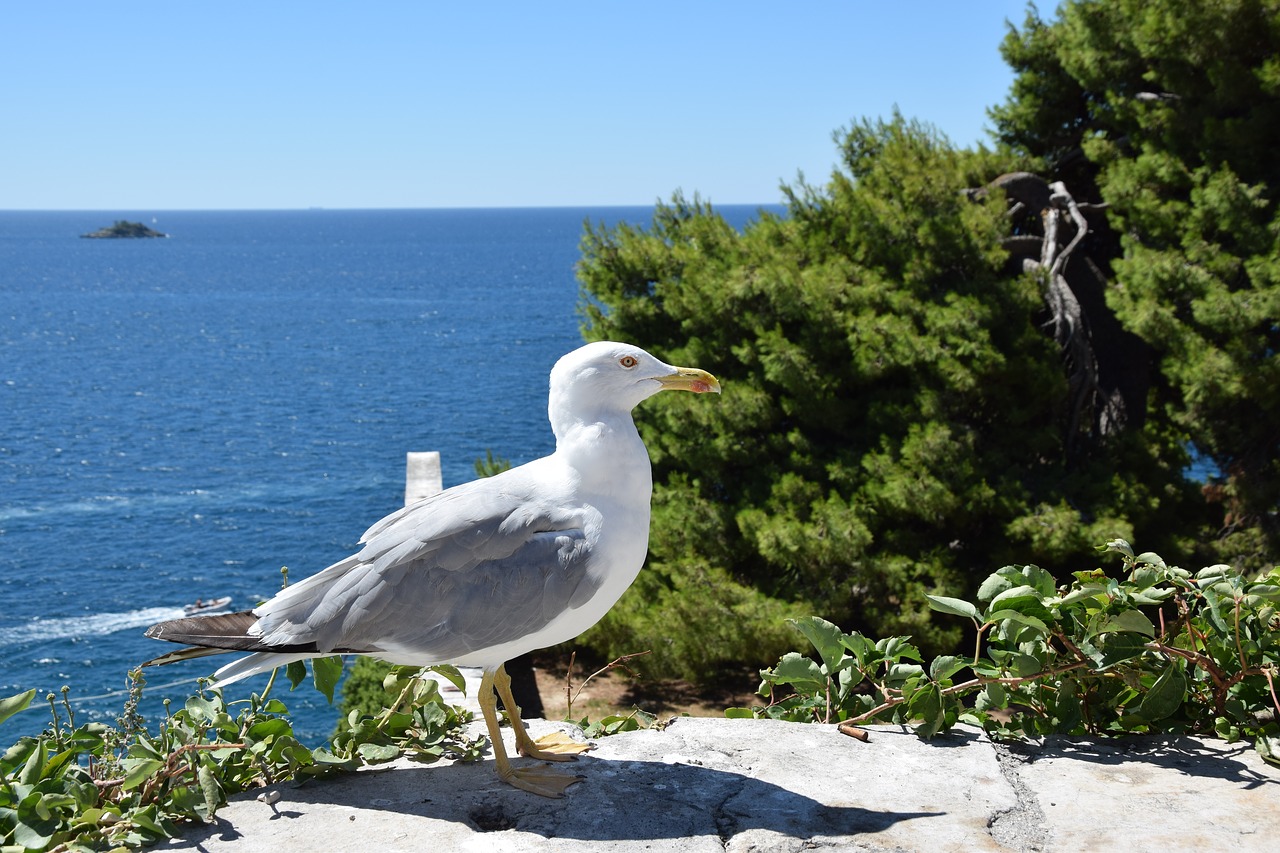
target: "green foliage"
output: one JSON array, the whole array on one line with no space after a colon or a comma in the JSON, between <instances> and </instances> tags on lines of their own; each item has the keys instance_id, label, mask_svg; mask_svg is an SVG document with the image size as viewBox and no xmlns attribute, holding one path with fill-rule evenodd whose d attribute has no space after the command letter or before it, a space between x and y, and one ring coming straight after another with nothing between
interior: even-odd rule
<instances>
[{"instance_id":1,"label":"green foliage","mask_svg":"<svg viewBox=\"0 0 1280 853\"><path fill-rule=\"evenodd\" d=\"M155 731L149 731L135 709L145 683L139 672L132 673L133 689L117 727L95 722L78 726L64 687L62 703L65 719L51 693L52 726L39 736L21 738L0 756L0 849L7 851L81 850L140 847L174 835L185 821L208 821L231 795L255 787L301 776L317 776L406 756L428 762L447 756L468 760L476 758L486 741L466 738L462 728L469 718L467 712L445 705L431 681L422 681L399 669L392 680L401 689L396 702L376 715L350 713L327 748L309 749L295 738L283 701L270 697L274 676L263 694L228 703L219 688L204 689L167 717ZM331 697L336 675L331 661L316 661L313 684ZM34 690L0 700L0 722L30 706ZM434 672L457 679L456 669L440 667Z\"/></svg>"},{"instance_id":2,"label":"green foliage","mask_svg":"<svg viewBox=\"0 0 1280 853\"><path fill-rule=\"evenodd\" d=\"M927 595L971 596L987 567L1018 559L1077 568L1089 565L1090 543L1119 536L1251 570L1272 564L1280 541L1280 220L1276 203L1280 137L1279 0L1069 0L1050 24L1035 12L1005 40L1004 55L1018 73L1008 103L993 110L1001 148L958 151L927 126L902 119L856 123L836 135L841 160L826 185L786 187L787 217L762 214L740 234L697 197L657 206L650 226L587 227L580 270L586 337L630 340L719 375L725 391L715 407L663 395L637 412L656 470L649 573L586 639L608 655L653 646L665 673L697 677L741 653L722 626L765 639L756 653L775 652L770 617L819 611L875 635L911 634L925 652L952 648L960 633L930 611ZM1068 363L1048 330L1045 279L1022 272L1022 260L1041 256L1043 209L1011 211L994 180L1018 172L1038 172L1090 207L1082 246L1065 267L1080 321L1067 336L1098 361ZM679 617L699 638L663 656L671 600L703 587L712 593ZM1193 457L1208 459L1222 473L1205 484L1185 474ZM1078 441L1081 377L1096 425Z\"/></svg>"},{"instance_id":3,"label":"green foliage","mask_svg":"<svg viewBox=\"0 0 1280 853\"><path fill-rule=\"evenodd\" d=\"M486 455L484 459L477 458L474 462L474 467L477 477L483 478L490 477L510 469L512 465L509 459L501 457L495 457L491 450L486 450Z\"/></svg>"},{"instance_id":4,"label":"green foliage","mask_svg":"<svg viewBox=\"0 0 1280 853\"><path fill-rule=\"evenodd\" d=\"M584 735L591 740L622 733L663 727L657 721L657 716L637 708L625 715L617 714L607 715L594 723L585 717L577 721L572 721L582 729Z\"/></svg>"},{"instance_id":5,"label":"green foliage","mask_svg":"<svg viewBox=\"0 0 1280 853\"><path fill-rule=\"evenodd\" d=\"M1059 588L1051 575L1036 566L1008 566L989 576L978 591L977 601L930 595L933 610L968 620L975 628L973 657L940 655L927 662L905 636L872 641L859 632L845 633L828 621L813 616L791 622L817 650L816 658L791 652L763 672L759 694L771 700L765 707L728 710L729 717L763 717L811 722L910 722L924 739L948 730L959 721L978 725L999 738L1056 734L1194 733L1253 739L1260 755L1280 764L1280 614L1280 567L1252 582L1223 564L1194 573L1169 565L1155 553L1135 554L1127 542L1115 539L1103 548L1122 555L1122 577L1109 577L1102 569L1075 573L1071 584Z\"/></svg>"},{"instance_id":6,"label":"green foliage","mask_svg":"<svg viewBox=\"0 0 1280 853\"><path fill-rule=\"evenodd\" d=\"M1273 427L1280 415L1280 195L1280 45L1280 3L1275 0L1075 0L1061 5L1057 22L1045 23L1033 9L1021 30L1012 30L1002 49L1018 74L1008 103L992 112L1002 139L1021 153L1040 159L1046 172L1068 182L1077 196L1107 202L1110 222L1100 239L1112 241L1113 281L1105 300L1126 328L1141 337L1156 355L1151 410L1222 471L1222 484L1209 495L1222 502L1223 554L1237 565L1265 566L1280 542L1280 435Z\"/></svg>"},{"instance_id":7,"label":"green foliage","mask_svg":"<svg viewBox=\"0 0 1280 853\"><path fill-rule=\"evenodd\" d=\"M716 406L694 406L672 394L651 400L637 415L656 470L649 568L637 584L585 640L609 655L652 646L665 673L701 679L730 659L763 665L781 651L777 617L821 610L876 634L910 633L928 650L952 647L959 630L931 619L926 594L971 592L984 565L1022 555L1044 562L1085 561L1097 536L1138 535L1168 546L1167 531L1184 528L1193 493L1182 487L1176 462L1184 451L1154 449L1141 439L1117 442L1070 460L1064 450L1066 384L1057 347L1041 328L1043 306L1037 281L1009 268L999 241L1008 228L1003 198L973 199L964 188L985 185L1013 162L986 152L958 152L927 127L899 119L853 126L842 137L843 167L825 189L789 189L789 217L762 216L740 234L696 198L657 207L651 228L588 229L580 268L588 337L634 340L677 362L707 367L721 378L725 391ZM680 642L668 625L690 633L681 649L662 649Z\"/></svg>"}]
</instances>

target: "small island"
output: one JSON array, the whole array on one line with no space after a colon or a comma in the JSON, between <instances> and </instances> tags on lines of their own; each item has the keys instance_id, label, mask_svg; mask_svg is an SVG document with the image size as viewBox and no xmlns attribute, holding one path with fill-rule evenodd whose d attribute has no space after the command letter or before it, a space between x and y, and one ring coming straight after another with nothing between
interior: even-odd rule
<instances>
[{"instance_id":1,"label":"small island","mask_svg":"<svg viewBox=\"0 0 1280 853\"><path fill-rule=\"evenodd\" d=\"M169 235L153 230L139 222L131 222L123 220L117 220L112 226L90 233L79 235L83 238L100 239L127 238L165 238Z\"/></svg>"}]
</instances>

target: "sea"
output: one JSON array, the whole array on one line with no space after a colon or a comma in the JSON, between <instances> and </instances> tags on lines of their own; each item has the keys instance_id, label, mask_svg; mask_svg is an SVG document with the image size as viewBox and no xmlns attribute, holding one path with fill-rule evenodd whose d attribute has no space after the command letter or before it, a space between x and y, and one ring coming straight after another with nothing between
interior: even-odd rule
<instances>
[{"instance_id":1,"label":"sea","mask_svg":"<svg viewBox=\"0 0 1280 853\"><path fill-rule=\"evenodd\" d=\"M604 208L248 211L0 212L0 698L36 688L37 702L0 726L0 748L51 724L50 693L62 715L63 686L78 722L116 720L125 705L131 668L173 647L143 637L143 630L197 600L230 596L232 608L250 608L281 588L283 567L297 581L350 554L366 527L403 504L406 451L440 451L445 487L475 478L475 461L489 454L519 465L554 449L546 417L547 373L559 356L581 345L581 291L574 274L585 223L648 225L653 208ZM141 708L154 726L169 699L179 708L216 665L208 659L148 669ZM338 712L314 688L280 694L304 743L320 745L333 730ZM143 222L169 239L80 239L118 219ZM772 205L717 207L739 229ZM266 675L227 688L228 699L264 689Z\"/></svg>"}]
</instances>

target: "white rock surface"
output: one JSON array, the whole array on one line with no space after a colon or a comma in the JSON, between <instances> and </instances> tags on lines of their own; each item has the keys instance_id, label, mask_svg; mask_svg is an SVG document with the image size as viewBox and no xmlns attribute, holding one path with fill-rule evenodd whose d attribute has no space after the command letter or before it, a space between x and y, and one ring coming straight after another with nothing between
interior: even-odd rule
<instances>
[{"instance_id":1,"label":"white rock surface","mask_svg":"<svg viewBox=\"0 0 1280 853\"><path fill-rule=\"evenodd\" d=\"M561 800L546 800L500 783L491 763L415 765L405 761L328 780L276 786L281 799L270 805L247 793L219 812L215 824L193 828L186 837L161 849L233 853L312 853L317 850L374 851L709 851L908 851L1275 850L1280 817L1280 770L1263 762L1249 745L1192 739L1104 741L1056 739L1034 746L1003 747L970 729L925 742L897 727L873 727L867 744L839 734L835 727L764 721L680 718L664 730L634 732L600 739L596 750L561 768L586 777ZM559 726L547 722L531 721L534 736Z\"/></svg>"}]
</instances>

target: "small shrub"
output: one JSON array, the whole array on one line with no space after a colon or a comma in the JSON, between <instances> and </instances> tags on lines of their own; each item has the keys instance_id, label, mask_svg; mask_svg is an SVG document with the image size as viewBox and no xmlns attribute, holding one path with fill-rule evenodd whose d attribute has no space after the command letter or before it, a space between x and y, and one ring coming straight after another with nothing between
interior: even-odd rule
<instances>
[{"instance_id":1,"label":"small shrub","mask_svg":"<svg viewBox=\"0 0 1280 853\"><path fill-rule=\"evenodd\" d=\"M999 738L1053 734L1212 733L1231 741L1248 736L1264 759L1280 764L1280 567L1252 581L1222 564L1194 573L1168 564L1155 553L1137 554L1124 540L1113 540L1101 549L1121 554L1122 577L1109 577L1102 569L1075 573L1070 584L1059 587L1051 575L1036 566L1004 567L986 579L975 602L929 595L932 609L970 620L975 630L973 658L943 654L926 663L906 636L875 641L815 617L791 620L817 650L817 659L791 651L763 673L759 694L771 701L763 707L727 710L730 717L766 717L799 721L911 723L920 737L932 737L962 721L978 725Z\"/></svg>"},{"instance_id":2,"label":"small shrub","mask_svg":"<svg viewBox=\"0 0 1280 853\"><path fill-rule=\"evenodd\" d=\"M202 689L151 732L136 710L145 682L139 671L133 672L131 694L116 727L97 722L77 727L65 687L61 712L53 694L48 695L53 724L38 737L23 737L0 755L0 850L85 850L140 847L177 834L183 822L208 821L230 796L248 789L302 776L322 775L405 756L429 762L447 756L473 761L487 744L484 738L470 739L463 730L471 714L443 703L434 683L399 668L388 676L398 691L396 701L375 715L352 712L345 717L328 748L309 749L295 738L283 701L270 697L275 675L262 694L228 703L219 688ZM330 699L343 667L340 658L313 661L313 684ZM35 690L0 700L0 723L31 705ZM285 670L295 687L305 678L306 668L298 663ZM460 681L460 675L452 667L433 667L435 674Z\"/></svg>"}]
</instances>

